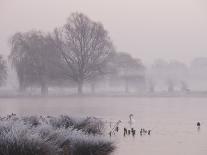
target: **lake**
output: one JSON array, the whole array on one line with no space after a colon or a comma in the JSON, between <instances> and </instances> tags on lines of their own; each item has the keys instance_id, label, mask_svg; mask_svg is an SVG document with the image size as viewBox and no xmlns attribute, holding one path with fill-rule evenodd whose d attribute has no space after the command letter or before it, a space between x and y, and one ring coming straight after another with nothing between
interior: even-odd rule
<instances>
[{"instance_id":1,"label":"lake","mask_svg":"<svg viewBox=\"0 0 207 155\"><path fill-rule=\"evenodd\" d=\"M132 154L141 155L207 155L207 98L194 98L190 97L186 98L178 97L177 98L169 97L164 98L158 97L151 98L121 97L67 97L35 98L0 98L0 115L6 115L12 113L12 112L21 115L57 115L66 114L72 116L78 117L95 116L110 121L115 122L122 119L122 123L120 126L120 132L113 136L117 145L117 149L114 155L127 155L125 154L134 155ZM129 136L123 137L123 127L128 126L129 114L134 114L135 126L137 133L135 137ZM139 128L143 128L152 130L151 135L144 135L140 136L138 132ZM197 120L201 122L201 127L198 131L196 125Z\"/></svg>"}]
</instances>

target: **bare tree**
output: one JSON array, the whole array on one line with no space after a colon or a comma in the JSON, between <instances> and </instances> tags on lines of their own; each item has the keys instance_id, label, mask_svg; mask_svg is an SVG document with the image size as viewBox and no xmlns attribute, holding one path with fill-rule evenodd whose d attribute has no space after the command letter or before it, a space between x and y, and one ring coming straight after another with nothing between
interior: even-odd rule
<instances>
[{"instance_id":1,"label":"bare tree","mask_svg":"<svg viewBox=\"0 0 207 155\"><path fill-rule=\"evenodd\" d=\"M147 77L148 75L147 79L147 83L149 88L148 88L150 93L154 93L155 91L156 82L155 81L151 76L151 75L148 74Z\"/></svg>"},{"instance_id":2,"label":"bare tree","mask_svg":"<svg viewBox=\"0 0 207 155\"><path fill-rule=\"evenodd\" d=\"M149 78L153 79L154 83L157 85L163 86L162 85L162 84L166 86L168 92L172 92L176 90L176 88L180 83L180 81L185 81L186 83L188 76L188 69L186 65L181 62L175 60L173 61L168 62L164 60L160 59L157 59L152 65L149 71L148 79Z\"/></svg>"},{"instance_id":3,"label":"bare tree","mask_svg":"<svg viewBox=\"0 0 207 155\"><path fill-rule=\"evenodd\" d=\"M140 59L136 59L131 56L130 54L122 52L118 52L120 53L115 53L112 60L114 62L112 62L114 66L115 71L112 75L113 77L114 75L117 82L117 79L120 79L124 81L125 88L125 92L128 93L130 88L130 85L134 87L134 86L137 87L138 90L139 88L140 81L141 83L145 83L145 68Z\"/></svg>"},{"instance_id":4,"label":"bare tree","mask_svg":"<svg viewBox=\"0 0 207 155\"><path fill-rule=\"evenodd\" d=\"M0 85L4 84L5 81L7 77L7 69L6 62L0 54Z\"/></svg>"},{"instance_id":5,"label":"bare tree","mask_svg":"<svg viewBox=\"0 0 207 155\"><path fill-rule=\"evenodd\" d=\"M77 83L78 87L78 93L82 95L82 89L84 81L93 79L97 76L103 73L103 67L106 63L112 52L113 54L113 46L108 34L101 23L91 21L88 17L83 14L79 13L73 13L68 19L66 24L65 24L61 34L56 34L56 40L61 40L62 37L63 42L59 41L59 45L62 45L60 49L63 58L67 66L67 73L68 77Z\"/></svg>"}]
</instances>

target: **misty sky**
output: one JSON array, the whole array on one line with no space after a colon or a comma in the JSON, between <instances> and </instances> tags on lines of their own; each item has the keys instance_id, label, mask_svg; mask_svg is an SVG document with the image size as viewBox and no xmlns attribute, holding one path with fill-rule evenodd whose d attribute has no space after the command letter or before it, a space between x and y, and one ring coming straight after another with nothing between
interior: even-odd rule
<instances>
[{"instance_id":1,"label":"misty sky","mask_svg":"<svg viewBox=\"0 0 207 155\"><path fill-rule=\"evenodd\" d=\"M8 40L11 35L18 31L27 31L33 29L45 31L51 31L56 27L63 25L66 21L67 17L73 12L81 12L86 14L93 20L102 22L109 33L118 51L128 52L134 56L142 59L146 63L150 63L157 58L163 58L167 60L176 59L189 63L193 58L202 56L207 57L207 4L206 0L0 0L0 53L6 56L9 55Z\"/></svg>"}]
</instances>

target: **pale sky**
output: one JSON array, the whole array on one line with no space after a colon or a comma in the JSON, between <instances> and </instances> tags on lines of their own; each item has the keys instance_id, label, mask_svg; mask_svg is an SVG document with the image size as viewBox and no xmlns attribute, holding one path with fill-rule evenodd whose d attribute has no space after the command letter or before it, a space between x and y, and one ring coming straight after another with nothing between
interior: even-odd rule
<instances>
[{"instance_id":1,"label":"pale sky","mask_svg":"<svg viewBox=\"0 0 207 155\"><path fill-rule=\"evenodd\" d=\"M73 12L81 12L85 14L95 21L100 21L109 32L111 38L117 50L127 52L140 59L145 63L151 63L154 59L163 58L167 60L176 59L187 63L196 57L207 57L207 4L206 0L0 0L0 54L7 55L9 54L8 40L16 31L27 31L33 29L45 31L51 31L56 27L63 25L66 21L67 17Z\"/></svg>"}]
</instances>

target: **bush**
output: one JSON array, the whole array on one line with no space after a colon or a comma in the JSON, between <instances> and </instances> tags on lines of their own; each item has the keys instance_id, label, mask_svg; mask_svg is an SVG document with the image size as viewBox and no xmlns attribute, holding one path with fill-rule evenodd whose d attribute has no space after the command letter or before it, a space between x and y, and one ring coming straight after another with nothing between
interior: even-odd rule
<instances>
[{"instance_id":1,"label":"bush","mask_svg":"<svg viewBox=\"0 0 207 155\"><path fill-rule=\"evenodd\" d=\"M0 155L109 155L115 148L113 142L103 136L104 133L103 128L104 125L103 122L96 118L76 119L68 117L70 116L50 117L51 116L45 117L30 116L28 117L16 117L16 115L8 115L7 117L1 118L0 123Z\"/></svg>"}]
</instances>

